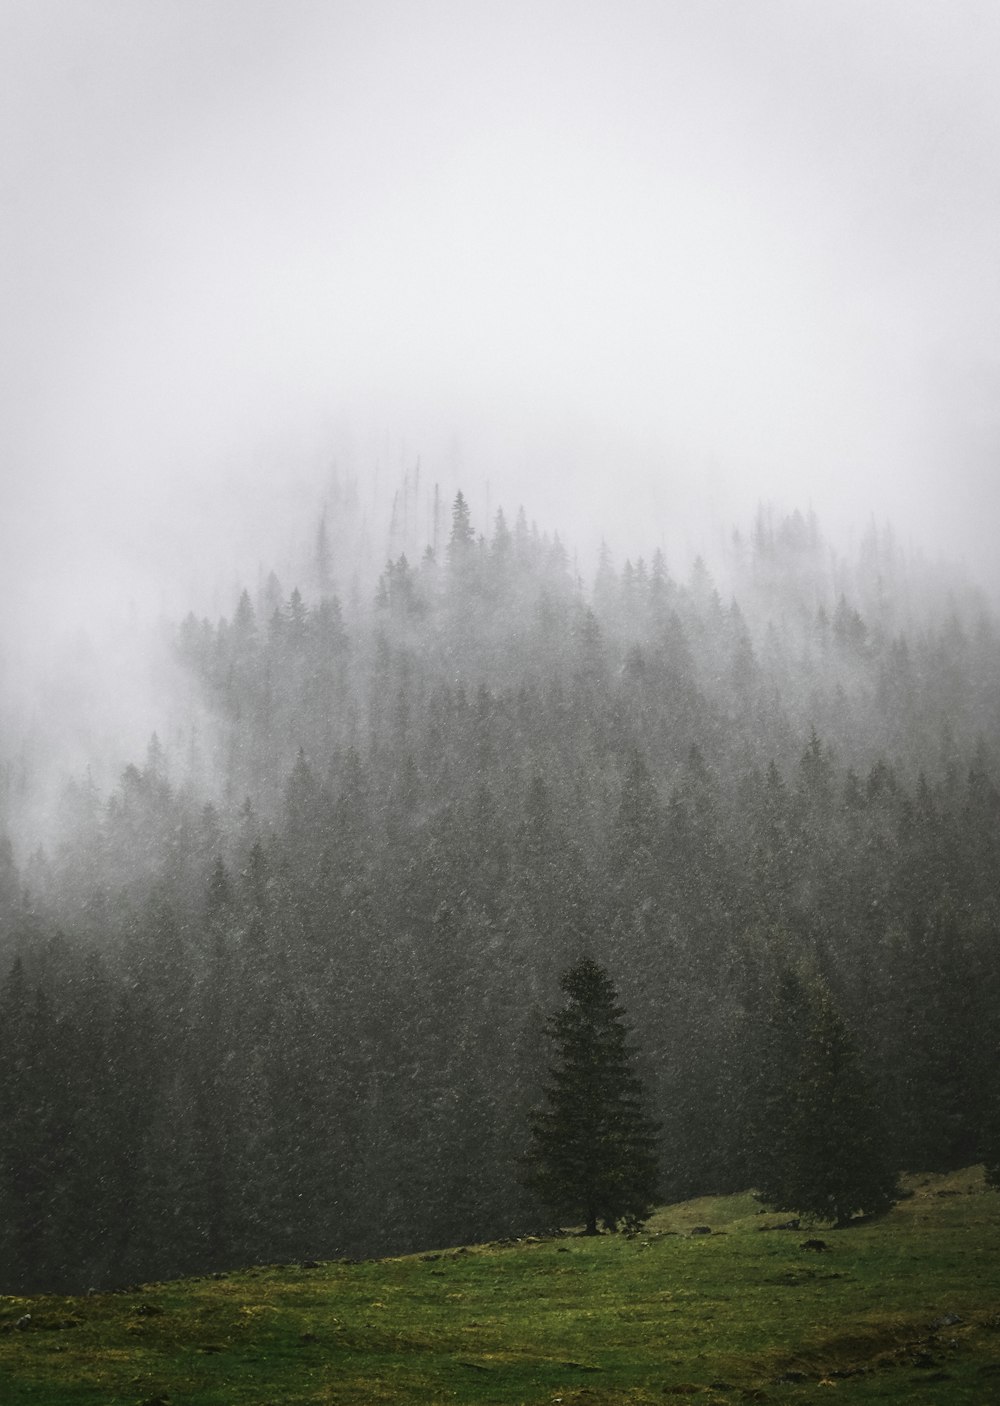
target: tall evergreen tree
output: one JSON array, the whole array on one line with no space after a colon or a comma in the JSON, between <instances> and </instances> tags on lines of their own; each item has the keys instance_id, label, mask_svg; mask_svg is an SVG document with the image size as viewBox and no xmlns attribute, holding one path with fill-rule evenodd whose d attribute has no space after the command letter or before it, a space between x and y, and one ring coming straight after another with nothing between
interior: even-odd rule
<instances>
[{"instance_id":1,"label":"tall evergreen tree","mask_svg":"<svg viewBox=\"0 0 1000 1406\"><path fill-rule=\"evenodd\" d=\"M460 489L455 496L452 512L452 526L448 549L450 562L455 565L463 561L474 545L475 536L471 523L470 510L463 494Z\"/></svg>"},{"instance_id":2,"label":"tall evergreen tree","mask_svg":"<svg viewBox=\"0 0 1000 1406\"><path fill-rule=\"evenodd\" d=\"M586 1234L597 1234L599 1221L613 1230L619 1221L634 1227L649 1217L657 1191L656 1125L645 1113L645 1092L634 1067L634 1054L615 988L606 971L587 957L565 972L559 983L568 998L565 1006L550 1017L546 1031L556 1051L543 1106L533 1114L531 1124L532 1147L526 1183L555 1215L584 1221Z\"/></svg>"},{"instance_id":3,"label":"tall evergreen tree","mask_svg":"<svg viewBox=\"0 0 1000 1406\"><path fill-rule=\"evenodd\" d=\"M880 1123L874 1087L863 1069L855 1044L825 985L818 979L788 968L779 977L760 1043L763 1058L756 1071L757 1087L754 1114L752 1171L760 1196L774 1206L844 1225L856 1214L875 1214L888 1210L898 1196L897 1180Z\"/></svg>"}]
</instances>

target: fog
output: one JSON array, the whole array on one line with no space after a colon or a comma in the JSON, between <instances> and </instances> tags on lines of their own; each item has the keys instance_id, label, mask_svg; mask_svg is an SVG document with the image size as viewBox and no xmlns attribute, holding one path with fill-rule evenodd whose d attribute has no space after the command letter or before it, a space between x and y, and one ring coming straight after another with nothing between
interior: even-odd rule
<instances>
[{"instance_id":1,"label":"fog","mask_svg":"<svg viewBox=\"0 0 1000 1406\"><path fill-rule=\"evenodd\" d=\"M992 536L1000 510L996 377L1000 353L999 9L991 3L911 0L717 3L705 0L306 3L302 0L6 0L0 15L3 222L0 594L8 688L39 677L95 621L230 610L235 584L278 559L316 513L332 466L358 478L367 501L419 459L426 479L466 488L478 528L499 502L561 532L586 554L603 535L618 554L696 549L716 527L745 521L761 500L815 509L824 525L845 534L889 518L914 546L960 560L992 590L1000 583Z\"/></svg>"},{"instance_id":2,"label":"fog","mask_svg":"<svg viewBox=\"0 0 1000 1406\"><path fill-rule=\"evenodd\" d=\"M1000 888L1000 580L1000 2L968 0L0 0L0 1295L98 1292L273 1263L340 1277L348 1259L443 1253L577 1221L638 1230L654 1201L754 1192L777 1216L853 1218L900 1254L896 1169L950 1177L948 1195L1000 1179ZM290 1337L280 1356L315 1386L330 1344L382 1362L389 1339L357 1294L355 1318ZM552 1383L603 1364L553 1357L553 1338L497 1361L494 1307L473 1361ZM546 1107L544 1031L580 1030L600 1108L552 1068L566 1105ZM27 1333L81 1322L9 1297L0 1319L38 1397L44 1356ZM872 1332L870 1361L902 1375L941 1358L950 1311L896 1352ZM170 1363L103 1356L148 1401L166 1399ZM992 1370L971 1308L954 1372L968 1382ZM822 1370L844 1354L814 1326L781 1356ZM714 1376L699 1335L647 1378ZM974 1306L916 1248L924 1302ZM757 1351L719 1366L747 1399L771 1369ZM689 1255L680 1241L657 1235L613 1250ZM244 1328L221 1338L233 1373L255 1345ZM543 1015L590 986L590 1014ZM455 1381L455 1323L439 1335ZM801 1270L760 1282L810 1288ZM914 1310L910 1280L891 1317Z\"/></svg>"}]
</instances>

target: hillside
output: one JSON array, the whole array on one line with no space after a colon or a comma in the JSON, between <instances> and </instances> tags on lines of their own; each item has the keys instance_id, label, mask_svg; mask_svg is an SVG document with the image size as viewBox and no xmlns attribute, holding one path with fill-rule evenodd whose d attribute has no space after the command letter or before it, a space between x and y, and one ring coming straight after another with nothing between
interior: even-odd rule
<instances>
[{"instance_id":1,"label":"hillside","mask_svg":"<svg viewBox=\"0 0 1000 1406\"><path fill-rule=\"evenodd\" d=\"M12 844L0 850L0 1290L74 1292L261 1262L382 1255L519 1234L545 1214L520 1182L528 1115L545 1077L544 1023L564 970L585 952L609 971L628 1015L660 1139L660 1193L669 1200L760 1184L761 1101L790 1078L767 1035L783 971L807 968L846 1027L871 1089L871 1120L894 1166L950 1169L995 1156L1000 1006L1000 628L986 600L899 551L888 533L871 531L853 556L838 556L811 518L759 519L716 567L673 568L659 553L617 565L605 554L585 584L559 538L498 512L486 538L457 494L449 537L410 561L400 552L367 591L354 590L339 536L323 531L301 566L304 592L267 576L220 620L186 618L171 635L184 688L163 698L169 722L105 795L86 776L69 779L46 846L25 847L13 783L5 796Z\"/></svg>"},{"instance_id":2,"label":"hillside","mask_svg":"<svg viewBox=\"0 0 1000 1406\"><path fill-rule=\"evenodd\" d=\"M700 1199L663 1208L637 1238L534 1237L376 1261L275 1266L71 1298L0 1298L0 1369L4 1406L254 1406L396 1402L639 1404L685 1397L719 1406L774 1400L797 1406L830 1398L842 1403L897 1402L902 1406L983 1406L1000 1386L1000 1195L984 1190L979 1168L944 1176L908 1177L909 1197L884 1219L837 1233L819 1228L781 1229L782 1215L762 1212L750 1195ZM809 1240L825 1242L822 1252L804 1247Z\"/></svg>"}]
</instances>

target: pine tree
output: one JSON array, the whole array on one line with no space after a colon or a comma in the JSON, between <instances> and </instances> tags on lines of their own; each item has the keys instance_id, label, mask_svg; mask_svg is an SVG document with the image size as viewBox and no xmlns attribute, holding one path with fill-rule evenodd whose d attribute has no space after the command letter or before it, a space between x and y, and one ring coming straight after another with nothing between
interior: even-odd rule
<instances>
[{"instance_id":1,"label":"pine tree","mask_svg":"<svg viewBox=\"0 0 1000 1406\"><path fill-rule=\"evenodd\" d=\"M897 1177L889 1158L872 1085L863 1068L853 1040L825 985L817 978L789 969L780 974L760 1047L763 1058L758 1067L754 1131L753 1173L760 1197L774 1206L844 1225L855 1215L883 1213L898 1197Z\"/></svg>"},{"instance_id":2,"label":"pine tree","mask_svg":"<svg viewBox=\"0 0 1000 1406\"><path fill-rule=\"evenodd\" d=\"M526 1183L555 1215L584 1221L587 1234L597 1234L599 1221L614 1230L619 1221L632 1228L647 1220L657 1193L656 1125L644 1112L645 1092L634 1068L634 1055L615 988L605 970L587 957L563 974L560 984L568 999L566 1005L549 1018L547 1032L556 1052L543 1107L534 1112L531 1123L532 1146Z\"/></svg>"},{"instance_id":3,"label":"pine tree","mask_svg":"<svg viewBox=\"0 0 1000 1406\"><path fill-rule=\"evenodd\" d=\"M471 524L470 510L463 494L460 489L455 496L452 512L452 529L448 548L449 558L453 566L461 564L471 551L475 541L475 537Z\"/></svg>"}]
</instances>

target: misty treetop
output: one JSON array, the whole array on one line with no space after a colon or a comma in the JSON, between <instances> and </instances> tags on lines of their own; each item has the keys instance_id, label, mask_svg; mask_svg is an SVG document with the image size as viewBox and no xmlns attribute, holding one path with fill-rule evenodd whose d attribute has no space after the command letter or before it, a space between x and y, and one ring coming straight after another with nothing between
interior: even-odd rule
<instances>
[{"instance_id":1,"label":"misty treetop","mask_svg":"<svg viewBox=\"0 0 1000 1406\"><path fill-rule=\"evenodd\" d=\"M182 622L176 642L198 722L172 717L106 797L85 776L68 783L53 840L25 847L20 825L31 774L9 765L4 800L15 848L0 847L0 1256L11 1288L114 1283L242 1261L401 1249L523 1229L545 1214L518 1176L546 1073L542 1017L582 949L611 975L634 1028L650 1119L662 1125L656 1178L665 1196L724 1190L763 1180L759 1130L790 1093L790 1068L764 1036L788 970L813 972L802 1027L842 1043L845 1083L831 1083L804 1034L795 1076L822 1099L868 1110L892 1168L949 1166L973 1160L994 1134L999 1001L1000 649L995 618L980 599L901 555L888 533L870 531L854 559L836 558L811 518L761 516L714 567L675 573L659 552L617 565L605 550L589 585L561 540L499 510L480 532L461 494L451 508L404 493L385 566L368 588L355 571L344 521L321 517L297 589L271 575L236 595L228 618ZM862 1209L889 1175L847 1168L845 1197Z\"/></svg>"}]
</instances>

